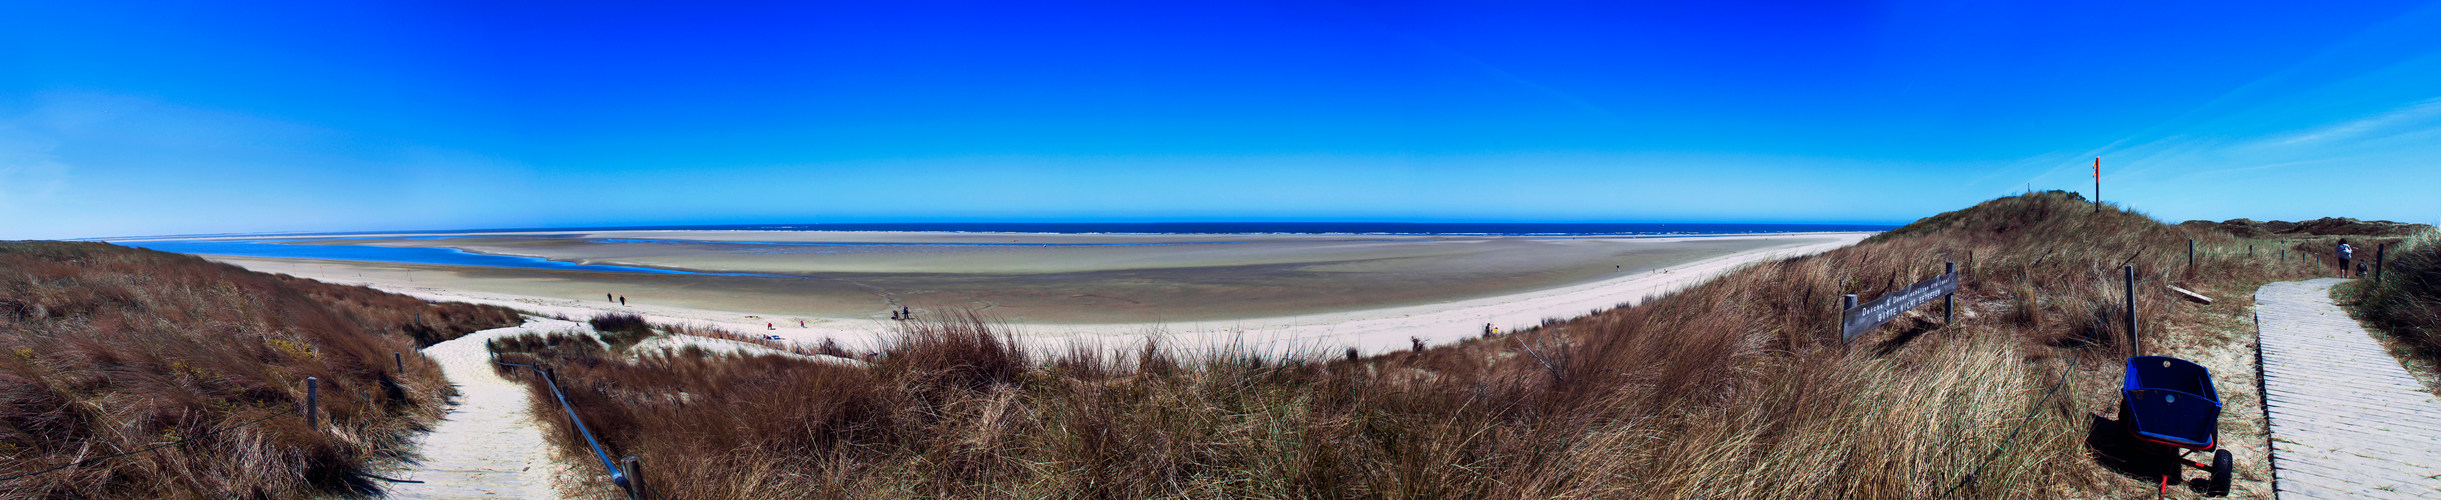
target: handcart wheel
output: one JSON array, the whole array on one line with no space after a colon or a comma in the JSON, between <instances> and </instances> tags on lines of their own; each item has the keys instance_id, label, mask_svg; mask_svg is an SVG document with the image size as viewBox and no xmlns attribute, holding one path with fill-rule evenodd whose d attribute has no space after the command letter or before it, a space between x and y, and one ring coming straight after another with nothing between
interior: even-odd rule
<instances>
[{"instance_id":1,"label":"handcart wheel","mask_svg":"<svg viewBox=\"0 0 2441 500\"><path fill-rule=\"evenodd\" d=\"M2230 490L2233 460L2229 451L2223 449L2215 452L2212 464L2211 476L2205 492L2206 496L2215 497L2226 496Z\"/></svg>"}]
</instances>

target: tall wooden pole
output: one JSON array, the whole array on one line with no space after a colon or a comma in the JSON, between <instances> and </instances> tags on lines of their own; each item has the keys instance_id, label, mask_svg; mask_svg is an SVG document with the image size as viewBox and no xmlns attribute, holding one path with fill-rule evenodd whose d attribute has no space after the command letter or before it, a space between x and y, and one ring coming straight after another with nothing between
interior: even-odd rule
<instances>
[{"instance_id":1,"label":"tall wooden pole","mask_svg":"<svg viewBox=\"0 0 2441 500\"><path fill-rule=\"evenodd\" d=\"M2097 214L2101 207L2100 184L2099 177L2100 160L2098 156L2095 160L2093 177L2095 182L2095 190L2094 209Z\"/></svg>"}]
</instances>

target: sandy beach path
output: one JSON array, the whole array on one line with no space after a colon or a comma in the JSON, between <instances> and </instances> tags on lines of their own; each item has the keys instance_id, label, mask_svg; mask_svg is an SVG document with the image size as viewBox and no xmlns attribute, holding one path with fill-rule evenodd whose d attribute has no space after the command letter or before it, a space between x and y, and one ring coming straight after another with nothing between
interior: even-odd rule
<instances>
[{"instance_id":1,"label":"sandy beach path","mask_svg":"<svg viewBox=\"0 0 2441 500\"><path fill-rule=\"evenodd\" d=\"M388 477L424 482L391 484L387 491L390 498L557 498L551 479L561 468L552 461L543 432L528 411L528 393L522 385L494 374L485 344L489 339L526 333L571 330L590 331L579 323L539 318L520 326L480 331L423 349L442 366L445 374L460 394L433 430L417 438L415 448L422 460L403 466Z\"/></svg>"}]
</instances>

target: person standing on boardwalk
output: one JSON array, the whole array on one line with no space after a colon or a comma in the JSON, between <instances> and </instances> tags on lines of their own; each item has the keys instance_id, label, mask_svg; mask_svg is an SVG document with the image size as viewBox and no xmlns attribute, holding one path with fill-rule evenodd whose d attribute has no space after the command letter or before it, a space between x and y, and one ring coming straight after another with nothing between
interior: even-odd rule
<instances>
[{"instance_id":1,"label":"person standing on boardwalk","mask_svg":"<svg viewBox=\"0 0 2441 500\"><path fill-rule=\"evenodd\" d=\"M2340 277L2350 277L2350 267L2352 256L2352 248L2348 243L2346 239L2341 238L2336 248L2336 254L2339 261Z\"/></svg>"}]
</instances>

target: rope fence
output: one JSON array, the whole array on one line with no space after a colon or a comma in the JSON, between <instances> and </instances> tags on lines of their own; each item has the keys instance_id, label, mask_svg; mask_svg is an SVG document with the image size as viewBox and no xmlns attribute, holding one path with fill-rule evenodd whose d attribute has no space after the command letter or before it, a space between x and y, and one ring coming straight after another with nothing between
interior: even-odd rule
<instances>
[{"instance_id":1,"label":"rope fence","mask_svg":"<svg viewBox=\"0 0 2441 500\"><path fill-rule=\"evenodd\" d=\"M641 478L633 478L616 463L611 460L596 439L575 412L556 383L555 376L550 371L538 366L493 360L498 364L507 366L527 368L540 375L569 419L608 472L614 484L629 491L630 498L643 498L642 493L650 491L650 486L642 484ZM630 456L622 460L631 466L637 466L636 457Z\"/></svg>"}]
</instances>

